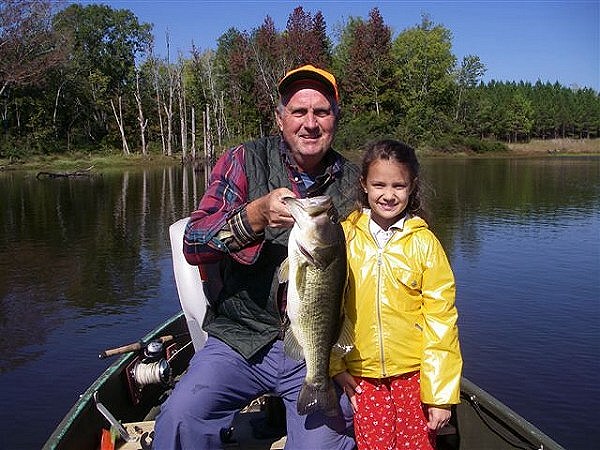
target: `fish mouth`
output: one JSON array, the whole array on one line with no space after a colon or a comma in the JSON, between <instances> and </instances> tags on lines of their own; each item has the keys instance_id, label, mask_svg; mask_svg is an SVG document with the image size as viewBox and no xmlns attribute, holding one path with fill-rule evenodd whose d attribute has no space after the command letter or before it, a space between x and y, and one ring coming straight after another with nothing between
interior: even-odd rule
<instances>
[{"instance_id":1,"label":"fish mouth","mask_svg":"<svg viewBox=\"0 0 600 450\"><path fill-rule=\"evenodd\" d=\"M312 197L302 198L291 197L291 196L282 197L282 201L284 201L290 210L290 212L296 221L297 222L301 221L302 212L306 214L310 217L315 217L333 208L333 203L331 197L326 195Z\"/></svg>"}]
</instances>

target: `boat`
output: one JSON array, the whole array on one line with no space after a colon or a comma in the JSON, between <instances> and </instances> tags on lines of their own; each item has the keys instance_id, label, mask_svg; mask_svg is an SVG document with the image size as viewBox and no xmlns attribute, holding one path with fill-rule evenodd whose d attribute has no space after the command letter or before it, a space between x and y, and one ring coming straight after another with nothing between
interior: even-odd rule
<instances>
[{"instance_id":1,"label":"boat","mask_svg":"<svg viewBox=\"0 0 600 450\"><path fill-rule=\"evenodd\" d=\"M147 334L138 342L102 352L99 357L118 357L116 361L106 369L81 396L58 425L45 444L43 450L118 450L151 449L154 423L161 405L168 396L177 380L183 375L193 354L207 339L200 326L205 307L193 312L189 305L198 305L198 295L209 295L210 288L199 280L197 269L185 264L180 251L173 251L173 257L175 274L182 310ZM512 449L565 450L562 446L504 404L463 376L461 383L461 403L454 406L451 423L441 431L438 437L438 450L507 450ZM220 430L224 448L236 448L253 450L266 449L283 449L285 444L285 410L277 397L266 395L254 400L237 414L230 428ZM176 243L183 232L185 219L171 226L172 248L180 248ZM188 296L195 296L195 302L187 303Z\"/></svg>"},{"instance_id":2,"label":"boat","mask_svg":"<svg viewBox=\"0 0 600 450\"><path fill-rule=\"evenodd\" d=\"M184 314L180 312L142 338L140 342L127 347L136 348L118 358L82 395L60 423L44 445L43 449L70 450L99 449L103 431L112 428L123 428L130 437L118 434L116 449L128 450L150 448L154 419L164 398L168 395L170 386L163 383L150 384L141 386L132 380L133 368L147 358L149 345L164 343L166 359L169 363L172 379L177 379L184 371L194 351ZM440 438L439 449L481 450L528 449L559 450L564 448L540 430L491 395L463 377L461 384L461 403L455 407L452 424ZM280 419L269 416L268 399L258 399L238 414L231 428L222 433L227 446L245 449L282 449L286 438L282 436L261 437L253 425L272 421L274 429Z\"/></svg>"}]
</instances>

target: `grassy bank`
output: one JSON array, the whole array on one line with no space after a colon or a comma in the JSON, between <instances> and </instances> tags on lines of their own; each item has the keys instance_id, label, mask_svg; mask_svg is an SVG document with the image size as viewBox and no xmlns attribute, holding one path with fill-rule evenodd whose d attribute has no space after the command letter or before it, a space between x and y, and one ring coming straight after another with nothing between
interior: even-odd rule
<instances>
[{"instance_id":1,"label":"grassy bank","mask_svg":"<svg viewBox=\"0 0 600 450\"><path fill-rule=\"evenodd\" d=\"M68 172L87 169L91 167L95 170L109 168L161 166L181 163L181 155L177 155L169 157L159 154L144 156L136 154L126 156L116 151L113 153L94 154L90 153L74 153L55 155L38 156L25 160L10 161L5 159L0 159L0 170L15 170L13 169L55 171ZM548 140L533 140L527 143L508 144L509 151L497 154L493 156L543 156L574 155L600 155L600 139L550 139ZM452 156L472 156L468 153L454 154ZM484 156L492 156L489 152ZM445 155L438 152L437 155Z\"/></svg>"},{"instance_id":2,"label":"grassy bank","mask_svg":"<svg viewBox=\"0 0 600 450\"><path fill-rule=\"evenodd\" d=\"M600 139L571 139L567 138L563 139L533 140L527 143L523 143L507 144L512 152L520 154L529 154L536 155L547 154L551 155L564 154L589 154L600 155Z\"/></svg>"},{"instance_id":3,"label":"grassy bank","mask_svg":"<svg viewBox=\"0 0 600 450\"><path fill-rule=\"evenodd\" d=\"M125 155L117 152L98 154L73 152L68 154L37 156L24 160L10 161L0 159L0 169L9 170L13 169L30 170L38 170L68 172L80 170L85 170L91 167L95 170L99 169L114 168L137 167L161 166L181 163L181 156L177 155L169 157L159 154L144 156L139 154Z\"/></svg>"}]
</instances>

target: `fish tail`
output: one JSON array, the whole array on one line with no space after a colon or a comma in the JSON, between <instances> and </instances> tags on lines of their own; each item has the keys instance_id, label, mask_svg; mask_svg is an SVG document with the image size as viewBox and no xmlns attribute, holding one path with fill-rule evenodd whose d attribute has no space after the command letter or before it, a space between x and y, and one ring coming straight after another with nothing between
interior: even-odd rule
<instances>
[{"instance_id":1,"label":"fish tail","mask_svg":"<svg viewBox=\"0 0 600 450\"><path fill-rule=\"evenodd\" d=\"M322 410L325 415L332 417L338 415L339 411L339 406L336 392L332 382L328 381L325 385L321 385L304 382L300 391L297 402L297 410L300 415L304 415L312 413L318 410Z\"/></svg>"}]
</instances>

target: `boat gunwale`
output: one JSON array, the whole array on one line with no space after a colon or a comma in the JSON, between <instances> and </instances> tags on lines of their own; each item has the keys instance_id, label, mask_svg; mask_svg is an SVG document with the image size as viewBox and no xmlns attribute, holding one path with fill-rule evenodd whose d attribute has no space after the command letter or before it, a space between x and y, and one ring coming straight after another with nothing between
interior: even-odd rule
<instances>
[{"instance_id":1,"label":"boat gunwale","mask_svg":"<svg viewBox=\"0 0 600 450\"><path fill-rule=\"evenodd\" d=\"M42 450L51 450L56 449L64 437L73 426L82 412L87 408L90 403L94 401L93 396L110 378L120 373L136 356L135 352L133 352L122 355L114 362L97 378L94 381L78 399L59 423L42 448ZM181 319L184 313L180 311L169 318L144 336L139 342L146 343L155 338L164 330L168 328Z\"/></svg>"},{"instance_id":2,"label":"boat gunwale","mask_svg":"<svg viewBox=\"0 0 600 450\"><path fill-rule=\"evenodd\" d=\"M549 450L567 450L555 441L548 435L504 403L463 376L461 378L461 393L479 416L481 409L493 416L493 420L497 421L501 420L509 425L515 430L524 438L539 444L538 449ZM485 422L485 417L480 419ZM491 425L485 423L488 427Z\"/></svg>"}]
</instances>

